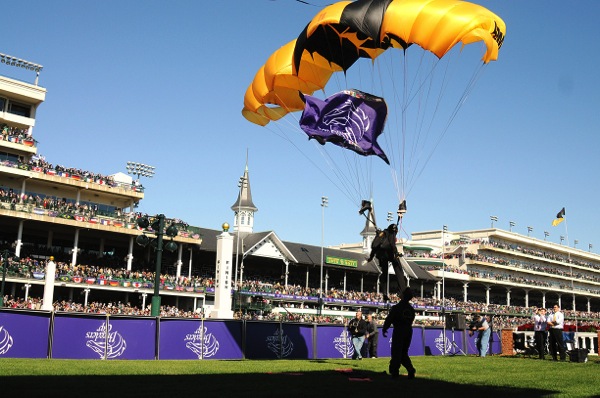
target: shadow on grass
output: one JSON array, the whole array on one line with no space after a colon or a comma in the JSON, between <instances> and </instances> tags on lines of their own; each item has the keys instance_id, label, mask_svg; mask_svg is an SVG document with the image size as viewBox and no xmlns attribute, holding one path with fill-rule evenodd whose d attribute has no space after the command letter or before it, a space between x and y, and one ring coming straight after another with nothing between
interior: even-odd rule
<instances>
[{"instance_id":1,"label":"shadow on grass","mask_svg":"<svg viewBox=\"0 0 600 398\"><path fill-rule=\"evenodd\" d=\"M397 379L393 379L384 373L354 369L346 367L335 370L307 372L177 375L73 376L19 376L1 377L2 396L29 397L93 398L98 397L141 397L214 396L209 394L218 394L222 397L312 397L375 396L380 397L391 396L437 398L448 397L484 397L488 398L501 397L525 397L530 398L551 396L558 392L537 388L516 388L468 385L431 379L426 375L419 375L411 381L404 375Z\"/></svg>"}]
</instances>

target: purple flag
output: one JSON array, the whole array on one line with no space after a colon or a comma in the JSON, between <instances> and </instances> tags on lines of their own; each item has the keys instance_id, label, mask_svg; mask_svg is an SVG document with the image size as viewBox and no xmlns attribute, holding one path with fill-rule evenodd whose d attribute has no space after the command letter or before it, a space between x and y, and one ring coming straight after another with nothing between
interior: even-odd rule
<instances>
[{"instance_id":1,"label":"purple flag","mask_svg":"<svg viewBox=\"0 0 600 398\"><path fill-rule=\"evenodd\" d=\"M355 90L346 90L335 94L324 100L305 95L305 107L300 120L300 127L310 138L314 138L322 145L328 142L354 151L362 156L377 155L389 164L388 158L376 141L378 136L382 133L387 115L387 106L383 98L378 97Z\"/></svg>"}]
</instances>

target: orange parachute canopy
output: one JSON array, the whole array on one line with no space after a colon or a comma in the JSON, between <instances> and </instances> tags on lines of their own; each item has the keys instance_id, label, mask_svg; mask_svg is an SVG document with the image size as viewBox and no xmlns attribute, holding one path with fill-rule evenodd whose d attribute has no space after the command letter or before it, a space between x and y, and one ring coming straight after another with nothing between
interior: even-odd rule
<instances>
[{"instance_id":1,"label":"orange parachute canopy","mask_svg":"<svg viewBox=\"0 0 600 398\"><path fill-rule=\"evenodd\" d=\"M305 109L300 93L309 94L324 88L334 72L346 71L360 58L374 59L389 48L400 48L405 50L413 44L431 52L441 58L459 42L465 45L482 41L486 49L482 59L484 63L496 60L506 32L506 27L502 19L482 6L458 0L359 0L354 2L342 1L326 7L313 18L296 40L290 42L273 53L260 69L245 94L242 114L247 120L260 125L266 125L272 120L277 120L291 112Z\"/></svg>"}]
</instances>

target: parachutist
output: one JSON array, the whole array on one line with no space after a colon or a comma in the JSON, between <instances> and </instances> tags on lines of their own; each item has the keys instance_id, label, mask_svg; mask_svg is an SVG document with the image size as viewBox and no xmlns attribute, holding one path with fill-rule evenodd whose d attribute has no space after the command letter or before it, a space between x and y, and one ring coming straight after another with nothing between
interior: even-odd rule
<instances>
[{"instance_id":1,"label":"parachutist","mask_svg":"<svg viewBox=\"0 0 600 398\"><path fill-rule=\"evenodd\" d=\"M398 216L398 223L400 220L407 211L406 200L403 200L399 205L397 212Z\"/></svg>"},{"instance_id":2,"label":"parachutist","mask_svg":"<svg viewBox=\"0 0 600 398\"><path fill-rule=\"evenodd\" d=\"M360 211L359 209L359 214L363 216L366 211L371 211L372 209L371 202L367 200L362 200L361 207Z\"/></svg>"},{"instance_id":3,"label":"parachutist","mask_svg":"<svg viewBox=\"0 0 600 398\"><path fill-rule=\"evenodd\" d=\"M371 252L366 261L371 261L376 257L382 272L384 290L384 301L389 293L388 281L389 269L389 263L392 264L398 283L399 291L403 291L407 286L407 282L400 261L401 253L399 253L396 244L396 236L398 232L398 228L396 224L391 224L384 230L378 230L376 236L371 245Z\"/></svg>"}]
</instances>

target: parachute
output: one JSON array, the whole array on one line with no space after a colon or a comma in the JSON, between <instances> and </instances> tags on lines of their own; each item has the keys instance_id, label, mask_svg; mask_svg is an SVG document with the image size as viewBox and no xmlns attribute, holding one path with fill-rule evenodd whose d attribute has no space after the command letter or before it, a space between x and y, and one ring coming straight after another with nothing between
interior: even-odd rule
<instances>
[{"instance_id":1,"label":"parachute","mask_svg":"<svg viewBox=\"0 0 600 398\"><path fill-rule=\"evenodd\" d=\"M375 131L375 139L379 135L383 150L374 139L369 139L373 146L365 150L344 135L346 128L357 121L355 116L346 118L346 126L337 117L338 129L333 135L321 136L300 123L289 124L325 145L318 145L328 167L332 169L331 178L355 204L372 195L373 183L369 169L374 167L366 159L352 160L348 152L368 159L374 154L389 164L399 203L404 201L428 162L472 88L484 66L497 59L507 29L502 19L482 6L460 0L358 0L353 2L341 1L326 7L315 15L298 37L276 50L259 70L245 93L242 115L251 122L274 130L285 125L286 116L297 119L296 112L303 111L303 121L309 106L319 101L330 102L334 96L326 93L332 88L338 93L353 87L352 92L369 92L373 98L382 97L389 108L386 125ZM461 59L473 43L482 43L482 57ZM325 100L313 100L316 91L325 92ZM311 124L326 123L322 118L312 116ZM464 82L453 77L460 74L466 75ZM446 100L454 92L457 100ZM270 122L276 122L277 127L269 127ZM456 64L450 64L452 58L457 58Z\"/></svg>"}]
</instances>

